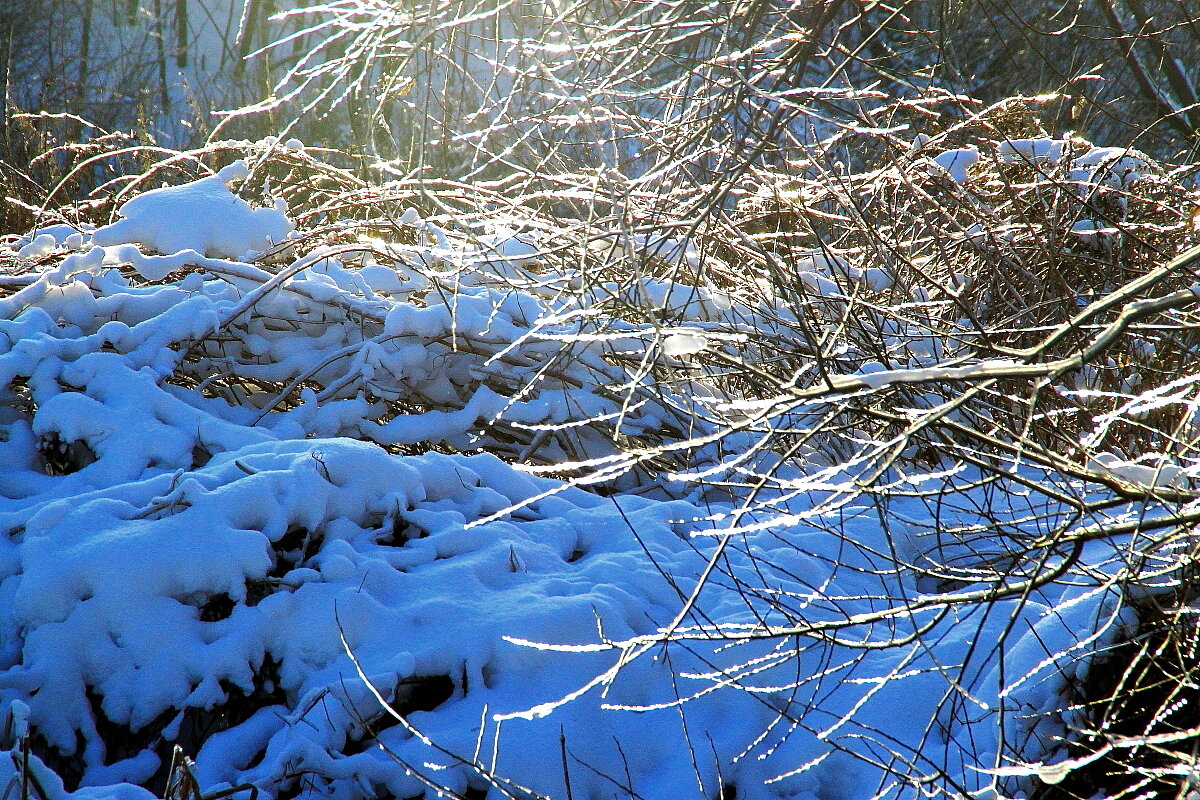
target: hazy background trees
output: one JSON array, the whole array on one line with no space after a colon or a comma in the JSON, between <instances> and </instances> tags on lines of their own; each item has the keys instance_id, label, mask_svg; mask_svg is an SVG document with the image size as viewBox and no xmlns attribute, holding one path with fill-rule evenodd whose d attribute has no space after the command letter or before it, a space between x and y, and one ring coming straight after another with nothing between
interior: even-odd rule
<instances>
[{"instance_id":1,"label":"hazy background trees","mask_svg":"<svg viewBox=\"0 0 1200 800\"><path fill-rule=\"evenodd\" d=\"M1040 117L1052 133L1073 130L1100 142L1136 146L1158 157L1180 157L1195 147L1197 87L1190 65L1200 53L1195 3L1149 0L865 2L605 3L481 2L474 0L429 4L374 0L329 4L298 14L293 3L259 0L5 0L0 6L0 60L8 109L77 113L107 130L145 130L165 144L180 146L200 141L220 119L211 114L275 97L259 132L270 133L294 116L328 146L372 147L389 158L401 154L435 168L495 157L514 145L511 126L538 119L546 143L528 130L530 159L551 158L569 133L581 142L645 135L668 122L673 109L693 116L686 138L696 146L724 123L732 133L779 131L755 115L753 98L804 88L874 88L901 98L937 88L989 103L1015 95L1062 94ZM588 118L586 105L604 109L605 123ZM329 93L311 110L315 90ZM773 149L787 142L760 135ZM777 115L800 123L794 110ZM282 101L301 85L305 93Z\"/></svg>"}]
</instances>

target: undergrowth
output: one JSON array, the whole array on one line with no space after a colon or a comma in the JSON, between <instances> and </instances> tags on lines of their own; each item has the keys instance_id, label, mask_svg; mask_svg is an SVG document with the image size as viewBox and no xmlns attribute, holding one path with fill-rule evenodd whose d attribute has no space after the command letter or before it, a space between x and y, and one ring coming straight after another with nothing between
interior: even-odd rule
<instances>
[{"instance_id":1,"label":"undergrowth","mask_svg":"<svg viewBox=\"0 0 1200 800\"><path fill-rule=\"evenodd\" d=\"M101 132L80 144L53 141L45 117L19 117L40 153L26 167L0 166L14 176L4 221L10 246L0 262L0 300L15 298L76 251L61 237L39 249L33 234L58 224L86 234L116 218L122 202L152 188L203 178L237 157L250 167L238 194L255 205L285 207L296 232L241 265L198 257L161 281L144 279L134 261L111 265L137 291L188 280L186 291L237 298L262 290L264 300L206 333L164 342L174 361L162 380L266 429L370 441L401 454L485 452L596 491L733 503L745 520L769 519L828 472L851 465L856 480L831 492L839 502L866 496L883 512L900 496L927 504L933 520L912 539L928 543L890 563L954 605L994 601L1061 578L1115 586L1138 619L1137 633L1092 655L1065 719L1084 721L1048 749L1075 759L1140 736L1171 747L1116 745L1036 794L1046 798L1175 786L1157 771L1183 763L1195 731L1178 721L1192 707L1196 633L1186 609L1194 590L1191 538L1199 437L1193 370L1199 324L1188 292L1200 278L1194 258L1173 259L1197 241L1191 167L1159 164L1144 154L1045 134L1025 98L979 108L966 119L930 124L930 103L882 104L866 114L878 126L843 130L784 163L750 169L702 217L673 213L671 196L614 196L597 186L583 215L566 216L551 192L412 178L376 183L362 157L264 139L171 152ZM1170 566L1141 563L1074 570L1085 542L1106 538L1103 514L1120 507L1132 533L1147 510L1179 514L1144 546ZM187 751L280 699L264 664L253 691L225 691L229 706L187 712L184 732L158 749L187 740ZM49 431L38 440L45 476L70 475L96 461L87 442ZM393 711L402 717L456 691L455 676L433 675L396 687ZM317 552L320 536L296 527L275 542L273 581L282 581ZM3 386L5 413L32 424L39 410L24 388L33 372ZM194 600L200 620L217 623L234 614L239 602L218 594ZM984 499L950 523L953 489L985 486ZM902 140L887 123L918 113L926 119L920 137ZM365 715L349 748L367 748L384 717ZM74 774L69 755L33 746L65 779ZM198 435L190 444L197 469L221 449ZM139 750L159 734L103 729L115 746L137 733ZM798 626L805 616L773 597L772 609ZM1118 788L1115 775L1140 772L1150 777ZM847 164L845 149L873 155ZM303 370L288 354L314 355Z\"/></svg>"}]
</instances>

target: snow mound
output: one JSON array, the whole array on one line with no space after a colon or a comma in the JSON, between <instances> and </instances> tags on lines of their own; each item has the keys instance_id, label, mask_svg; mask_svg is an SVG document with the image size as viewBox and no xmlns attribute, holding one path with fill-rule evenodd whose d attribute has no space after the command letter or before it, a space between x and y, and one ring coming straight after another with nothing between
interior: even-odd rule
<instances>
[{"instance_id":1,"label":"snow mound","mask_svg":"<svg viewBox=\"0 0 1200 800\"><path fill-rule=\"evenodd\" d=\"M980 155L978 149L972 145L964 148L949 150L937 155L933 159L938 166L946 170L955 182L961 184L967 182L969 169L979 161Z\"/></svg>"},{"instance_id":2,"label":"snow mound","mask_svg":"<svg viewBox=\"0 0 1200 800\"><path fill-rule=\"evenodd\" d=\"M245 259L282 242L294 227L280 208L253 208L230 190L230 185L247 177L247 167L244 161L238 161L223 168L215 175L181 186L168 186L146 192L124 203L117 211L121 219L96 231L91 238L94 244L104 246L137 242L165 255L187 250L215 257Z\"/></svg>"}]
</instances>

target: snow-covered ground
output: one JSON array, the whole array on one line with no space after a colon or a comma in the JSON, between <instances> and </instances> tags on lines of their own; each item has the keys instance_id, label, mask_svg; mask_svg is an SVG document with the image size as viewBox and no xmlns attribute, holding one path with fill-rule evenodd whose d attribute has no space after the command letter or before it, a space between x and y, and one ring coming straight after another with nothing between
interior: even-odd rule
<instances>
[{"instance_id":1,"label":"snow-covered ground","mask_svg":"<svg viewBox=\"0 0 1200 800\"><path fill-rule=\"evenodd\" d=\"M833 503L857 467L832 463L795 477L774 518L739 518L739 497L663 485L598 491L535 474L510 462L618 464L630 456L586 421L612 419L631 438L683 425L679 409L705 402L709 420L719 417L722 400L683 383L671 395L644 393L638 358L689 358L720 339L711 322L747 311L712 287L689 289L649 280L642 287L655 304L678 303L685 324L654 337L613 323L538 272L538 238L508 229L468 242L410 211L416 241L332 245L303 254L284 204L254 209L234 191L247 169L239 162L195 183L151 191L129 200L113 225L80 231L59 225L8 242L19 269L0 279L0 717L11 759L0 759L0 785L17 786L31 774L47 797L134 799L162 789L173 742L183 748L205 793L251 782L274 797L409 798L438 786L468 797L828 799L916 796L927 790L986 799L1011 782L1014 763L1061 759L1067 688L1088 666L1087 656L1130 621L1104 579L1038 586L991 603L970 603L970 584L927 585L901 566L929 552L930 511L917 499L897 499L884 514L866 499ZM978 153L937 161L959 182ZM814 254L812 280L850 269ZM851 276L880 291L891 284L883 274ZM1099 566L1112 553L1098 541L1084 556ZM602 356L619 344L635 367Z\"/></svg>"}]
</instances>

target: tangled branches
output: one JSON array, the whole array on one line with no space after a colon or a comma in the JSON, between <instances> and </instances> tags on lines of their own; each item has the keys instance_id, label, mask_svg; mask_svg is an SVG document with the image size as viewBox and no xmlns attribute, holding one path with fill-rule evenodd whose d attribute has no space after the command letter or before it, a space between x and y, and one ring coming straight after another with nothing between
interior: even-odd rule
<instances>
[{"instance_id":1,"label":"tangled branches","mask_svg":"<svg viewBox=\"0 0 1200 800\"><path fill-rule=\"evenodd\" d=\"M1047 92L985 101L919 79L889 43L918 43L932 27L919 4L828 2L790 7L769 3L506 4L349 2L283 13L307 26L266 53L311 42L255 111L292 112L293 127L282 136L176 153L97 188L91 224L109 223L120 202L158 182L202 178L234 154L249 162L240 195L289 214L297 231L251 258L152 252L153 241L86 261L86 220L61 214L60 228L12 239L0 288L13 320L78 281L106 314L62 319L90 356L115 351L222 421L287 440L357 438L404 457L484 452L562 483L472 499L461 529L544 522L554 495L612 499L621 531L661 577L668 599L632 622L606 605L591 639L507 634L507 644L578 657L591 672L555 697L494 713L488 725L528 723L593 701L602 712L678 713L700 795L817 793L825 762L864 770L855 794L1119 796L1178 788L1194 777L1196 524L1200 517L1200 434L1196 362L1200 276L1193 167L1058 132L1064 112L1097 99L1071 74ZM48 478L85 472L105 457L62 421L38 423L40 459ZM67 380L24 363L4 385L6 413L31 425ZM106 321L138 326L128 288L153 296L166 357L99 335ZM286 134L318 132L337 107L370 110L350 117L351 139L369 157L307 149ZM1131 82L1150 80L1143 61L1191 28L1183 23L1128 42ZM1179 125L1195 108L1170 69L1149 103ZM731 693L754 709L744 732L705 742ZM593 776L634 797L643 774L620 777L610 752ZM633 523L622 503L663 502L671 524ZM195 470L227 440L187 435ZM1102 3L1117 28L1138 17L1147 3ZM214 326L168 314L184 295ZM109 150L74 163L70 175L107 162ZM571 786L568 736L560 731L565 786ZM515 544L506 562L511 575L526 572Z\"/></svg>"}]
</instances>

